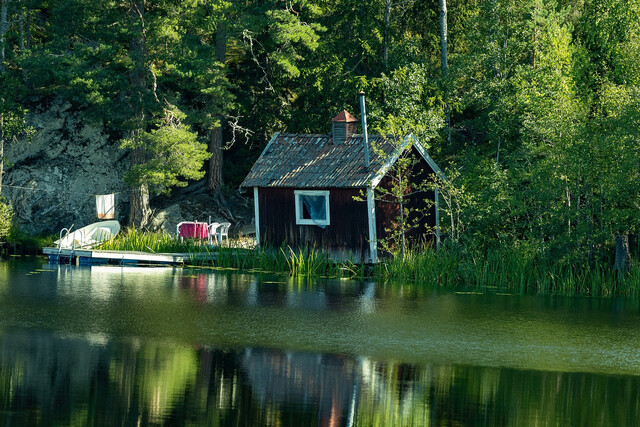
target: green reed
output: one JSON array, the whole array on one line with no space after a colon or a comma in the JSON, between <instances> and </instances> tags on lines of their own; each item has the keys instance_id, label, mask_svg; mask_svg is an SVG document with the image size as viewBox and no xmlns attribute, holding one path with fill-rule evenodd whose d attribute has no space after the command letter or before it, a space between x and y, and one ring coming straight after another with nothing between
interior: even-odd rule
<instances>
[{"instance_id":1,"label":"green reed","mask_svg":"<svg viewBox=\"0 0 640 427\"><path fill-rule=\"evenodd\" d=\"M326 252L311 248L294 249L284 245L279 248L256 248L246 249L231 242L228 246L205 247L208 256L200 257L192 262L201 265L209 265L216 268L232 268L247 271L257 271L287 274L296 277L354 277L362 274L363 268L351 262L337 263L331 260Z\"/></svg>"},{"instance_id":2,"label":"green reed","mask_svg":"<svg viewBox=\"0 0 640 427\"><path fill-rule=\"evenodd\" d=\"M315 277L321 275L333 275L336 271L332 263L326 253L322 251L318 251L315 247L295 250L288 246L287 250L281 248L281 252L287 263L288 270L292 276L296 276Z\"/></svg>"},{"instance_id":3,"label":"green reed","mask_svg":"<svg viewBox=\"0 0 640 427\"><path fill-rule=\"evenodd\" d=\"M105 250L137 251L155 253L187 253L198 252L202 250L202 245L195 241L191 240L179 241L172 235L165 232L145 232L132 228L127 228L124 232L119 234L113 239L101 245L98 249Z\"/></svg>"},{"instance_id":4,"label":"green reed","mask_svg":"<svg viewBox=\"0 0 640 427\"><path fill-rule=\"evenodd\" d=\"M528 248L502 248L490 250L483 254L459 247L445 247L438 251L428 248L406 252L404 258L397 253L373 267L374 278L405 281L448 288L457 288L466 287L481 291L496 290L522 294L584 295L602 297L610 297L616 295L635 297L640 296L640 264L635 260L626 274L620 274L611 266L602 261L590 264L579 265L550 260L545 258Z\"/></svg>"},{"instance_id":5,"label":"green reed","mask_svg":"<svg viewBox=\"0 0 640 427\"><path fill-rule=\"evenodd\" d=\"M579 265L550 260L528 247L504 247L480 253L461 246L445 245L437 251L430 247L407 251L403 257L399 254L392 254L370 268L348 261L336 262L325 252L313 247L296 249L283 245L278 248L246 248L234 241L224 246L210 246L195 240L178 241L174 236L162 232L144 233L134 229L129 229L111 241L102 245L100 249L194 254L189 264L243 270L281 273L296 277L337 277L360 278L368 277L377 280L393 280L446 288L471 288L482 291L495 290L524 294L585 295L601 297L621 296L640 297L640 263L634 260L627 274L621 275L605 262Z\"/></svg>"}]
</instances>

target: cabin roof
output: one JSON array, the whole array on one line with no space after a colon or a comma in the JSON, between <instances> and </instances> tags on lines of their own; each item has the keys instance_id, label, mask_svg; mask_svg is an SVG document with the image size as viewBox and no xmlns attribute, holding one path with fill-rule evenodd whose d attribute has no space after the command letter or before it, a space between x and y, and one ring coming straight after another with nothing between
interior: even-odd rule
<instances>
[{"instance_id":1,"label":"cabin roof","mask_svg":"<svg viewBox=\"0 0 640 427\"><path fill-rule=\"evenodd\" d=\"M365 167L363 135L353 135L342 144L333 144L332 135L276 133L258 159L241 185L241 187L284 187L307 188L365 188L369 185L376 186L389 168L397 159L400 153L412 143L436 173L442 173L415 137L409 135L395 144L391 139L375 135L369 136L370 150L370 167Z\"/></svg>"}]
</instances>

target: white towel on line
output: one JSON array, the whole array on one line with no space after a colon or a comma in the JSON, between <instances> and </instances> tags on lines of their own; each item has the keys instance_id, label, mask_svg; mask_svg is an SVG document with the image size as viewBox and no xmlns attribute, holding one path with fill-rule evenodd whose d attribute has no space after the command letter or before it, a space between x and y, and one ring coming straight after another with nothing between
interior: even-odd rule
<instances>
[{"instance_id":1,"label":"white towel on line","mask_svg":"<svg viewBox=\"0 0 640 427\"><path fill-rule=\"evenodd\" d=\"M100 195L96 195L96 205L97 217L100 219L115 219L115 200L113 192L112 194Z\"/></svg>"}]
</instances>

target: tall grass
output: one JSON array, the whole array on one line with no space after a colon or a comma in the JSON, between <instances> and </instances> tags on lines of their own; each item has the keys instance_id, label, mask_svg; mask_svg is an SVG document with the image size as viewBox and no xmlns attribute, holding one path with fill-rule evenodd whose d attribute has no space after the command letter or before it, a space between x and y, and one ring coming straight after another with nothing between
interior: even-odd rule
<instances>
[{"instance_id":1,"label":"tall grass","mask_svg":"<svg viewBox=\"0 0 640 427\"><path fill-rule=\"evenodd\" d=\"M234 243L224 246L210 246L195 240L187 240L181 242L171 235L163 232L146 233L135 229L129 229L112 240L101 245L99 249L104 250L137 251L155 253L186 253L192 255L189 260L189 265L208 266L220 268L231 268L248 271L256 271L284 273L294 276L317 277L325 276L334 277L353 277L357 275L363 275L363 268L349 262L339 264L331 260L325 252L312 248L293 249L284 245L278 249L274 248L255 248L248 249Z\"/></svg>"},{"instance_id":2,"label":"tall grass","mask_svg":"<svg viewBox=\"0 0 640 427\"><path fill-rule=\"evenodd\" d=\"M569 264L543 258L536 253L526 248L511 248L507 247L488 251L484 254L475 253L464 248L448 246L439 251L428 249L407 252L404 259L397 254L375 266L374 275L379 278L406 281L448 288L467 287L482 291L492 289L522 294L585 295L603 297L618 295L636 297L640 296L640 263L634 260L627 274L619 274L612 266L602 262L581 265Z\"/></svg>"},{"instance_id":3,"label":"tall grass","mask_svg":"<svg viewBox=\"0 0 640 427\"><path fill-rule=\"evenodd\" d=\"M362 269L356 267L351 263L335 263L325 252L312 248L294 249L288 246L283 246L278 249L272 248L258 248L249 250L231 247L223 247L218 249L215 257L211 259L211 264L217 267L232 268L238 268L242 270L247 270L284 273L297 277L353 277L361 273Z\"/></svg>"},{"instance_id":4,"label":"tall grass","mask_svg":"<svg viewBox=\"0 0 640 427\"><path fill-rule=\"evenodd\" d=\"M192 240L179 241L172 235L165 232L152 232L154 233L143 232L133 228L129 228L122 233L118 234L115 238L102 244L99 248L101 250L111 250L134 251L157 253L193 253L202 251L203 245Z\"/></svg>"},{"instance_id":5,"label":"tall grass","mask_svg":"<svg viewBox=\"0 0 640 427\"><path fill-rule=\"evenodd\" d=\"M301 276L312 277L320 275L321 271L326 268L329 264L328 256L324 252L318 251L313 246L311 249L305 248L299 251L295 251L290 247L288 247L288 253L283 249L281 249L287 263L288 268L292 276Z\"/></svg>"},{"instance_id":6,"label":"tall grass","mask_svg":"<svg viewBox=\"0 0 640 427\"><path fill-rule=\"evenodd\" d=\"M536 251L526 247L502 247L481 253L461 246L446 245L439 251L428 248L408 251L403 257L397 254L383 260L367 271L364 266L347 261L335 263L327 253L314 247L295 249L284 245L279 248L263 248L247 249L233 243L227 246L209 246L193 240L179 241L167 233L144 233L134 229L130 229L105 244L99 249L139 251L156 253L173 252L193 254L192 264L249 271L273 272L303 277L365 277L365 273L375 280L397 280L421 285L454 288L468 287L477 290L498 290L521 294L585 295L603 297L618 295L640 297L640 263L634 260L627 274L621 276L609 265L603 262L580 265L559 262L542 257Z\"/></svg>"}]
</instances>

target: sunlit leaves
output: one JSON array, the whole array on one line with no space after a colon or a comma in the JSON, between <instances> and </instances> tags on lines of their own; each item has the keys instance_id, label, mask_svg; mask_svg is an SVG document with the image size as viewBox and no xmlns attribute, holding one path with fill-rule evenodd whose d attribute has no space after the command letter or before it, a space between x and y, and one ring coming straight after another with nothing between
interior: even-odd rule
<instances>
[{"instance_id":1,"label":"sunlit leaves","mask_svg":"<svg viewBox=\"0 0 640 427\"><path fill-rule=\"evenodd\" d=\"M3 197L0 197L0 240L4 241L9 233L12 223L14 212L10 202Z\"/></svg>"},{"instance_id":2,"label":"sunlit leaves","mask_svg":"<svg viewBox=\"0 0 640 427\"><path fill-rule=\"evenodd\" d=\"M375 84L375 94L379 97L373 104L375 108L373 111L378 115L377 122L377 131L383 135L389 134L398 137L413 134L421 141L426 143L436 137L444 122L442 103L439 97L439 92L433 81L429 79L427 66L414 63L407 66L397 68L388 75L383 75Z\"/></svg>"},{"instance_id":3,"label":"sunlit leaves","mask_svg":"<svg viewBox=\"0 0 640 427\"><path fill-rule=\"evenodd\" d=\"M151 131L139 133L134 137L121 141L121 148L128 149L144 149L147 158L146 162L132 166L125 176L125 180L132 186L147 185L153 193L168 193L172 187L183 187L187 185L187 180L197 180L205 176L201 165L210 157L206 144L198 142L196 133L192 132L188 127L176 121L166 122Z\"/></svg>"}]
</instances>

